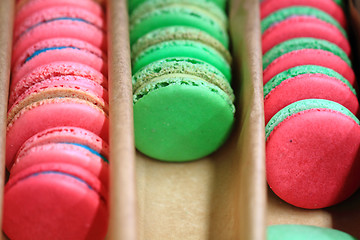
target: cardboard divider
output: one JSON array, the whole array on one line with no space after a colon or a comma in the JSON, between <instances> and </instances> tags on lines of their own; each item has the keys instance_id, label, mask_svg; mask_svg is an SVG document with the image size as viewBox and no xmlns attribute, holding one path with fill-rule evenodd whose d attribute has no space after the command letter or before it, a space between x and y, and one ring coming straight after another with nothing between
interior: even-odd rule
<instances>
[{"instance_id":1,"label":"cardboard divider","mask_svg":"<svg viewBox=\"0 0 360 240\"><path fill-rule=\"evenodd\" d=\"M9 90L10 70L11 51L12 45L13 20L14 10L14 0L2 0L0 3L0 65L0 134L0 175L0 206L4 205L3 204L3 192L5 180L5 153L6 149L5 145L6 137L6 127L8 94ZM2 206L0 209L0 226L2 226Z\"/></svg>"},{"instance_id":2,"label":"cardboard divider","mask_svg":"<svg viewBox=\"0 0 360 240\"><path fill-rule=\"evenodd\" d=\"M108 239L133 240L137 239L137 235L135 179L135 149L134 144L132 88L131 75L129 35L127 7L126 0L108 0L107 5L108 43L109 75L109 91L110 145L110 219Z\"/></svg>"}]
</instances>

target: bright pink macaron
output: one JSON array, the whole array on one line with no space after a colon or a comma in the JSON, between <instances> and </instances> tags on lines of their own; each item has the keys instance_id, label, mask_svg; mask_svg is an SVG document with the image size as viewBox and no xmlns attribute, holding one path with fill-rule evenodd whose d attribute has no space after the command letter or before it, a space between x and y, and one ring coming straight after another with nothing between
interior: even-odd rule
<instances>
[{"instance_id":1,"label":"bright pink macaron","mask_svg":"<svg viewBox=\"0 0 360 240\"><path fill-rule=\"evenodd\" d=\"M56 9L47 9L35 13L29 17L28 22L27 20L23 23L24 27L18 26L15 28L14 37L14 48L12 58L15 63L19 57L31 46L40 41L51 38L73 38L85 41L103 50L106 50L106 33L102 26L104 23L89 22L91 20L86 18L92 13L82 10L69 8L67 13L64 9L64 14L58 14ZM93 16L96 20L101 18Z\"/></svg>"},{"instance_id":2,"label":"bright pink macaron","mask_svg":"<svg viewBox=\"0 0 360 240\"><path fill-rule=\"evenodd\" d=\"M26 141L19 150L15 161L11 171L12 175L16 174L25 169L34 165L44 163L63 163L72 164L83 168L92 173L99 178L104 186L108 189L109 185L108 181L109 177L108 160L108 144L95 134L84 129L73 127L57 127L55 128L47 129L35 135Z\"/></svg>"},{"instance_id":3,"label":"bright pink macaron","mask_svg":"<svg viewBox=\"0 0 360 240\"><path fill-rule=\"evenodd\" d=\"M27 168L11 176L9 182L5 185L4 200L3 223L3 229L6 235L11 239L29 239L29 235L34 239L44 240L51 239L104 239L107 231L109 213L107 201L108 198L106 189L95 175L81 167L72 164L64 163L44 163L44 162Z\"/></svg>"},{"instance_id":4,"label":"bright pink macaron","mask_svg":"<svg viewBox=\"0 0 360 240\"><path fill-rule=\"evenodd\" d=\"M88 79L102 86L107 90L108 84L107 78L104 75L92 68L87 65L79 63L73 62L55 62L44 65L38 67L32 71L27 75L17 81L13 80L11 82L9 99L9 103L15 102L18 97L26 91L30 87L35 84L54 77L65 76L76 76Z\"/></svg>"},{"instance_id":5,"label":"bright pink macaron","mask_svg":"<svg viewBox=\"0 0 360 240\"><path fill-rule=\"evenodd\" d=\"M76 0L78 1L70 0L50 0L52 1L46 0L22 0L17 4L16 15L14 25L18 26L27 18L34 13L42 10L47 8L68 6L69 7L78 7L84 10L86 10L99 17L103 19L105 18L104 14L104 10L102 6L98 3L92 0Z\"/></svg>"},{"instance_id":6,"label":"bright pink macaron","mask_svg":"<svg viewBox=\"0 0 360 240\"><path fill-rule=\"evenodd\" d=\"M339 29L335 26L329 23L319 19L309 16L297 16L295 17L286 19L269 28L263 33L262 38L262 50L264 54L276 45L287 40L295 38L299 38L303 37L314 38L326 40L335 44L341 48L349 57L350 53L350 45L347 39Z\"/></svg>"},{"instance_id":7,"label":"bright pink macaron","mask_svg":"<svg viewBox=\"0 0 360 240\"><path fill-rule=\"evenodd\" d=\"M34 102L21 109L14 117L8 119L6 146L6 165L9 170L13 164L16 155L19 149L25 141L34 135L49 128L64 126L70 126L83 128L96 134L107 142L109 133L108 128L108 115L101 109L88 101L76 98L60 97L62 98L52 98Z\"/></svg>"},{"instance_id":8,"label":"bright pink macaron","mask_svg":"<svg viewBox=\"0 0 360 240\"><path fill-rule=\"evenodd\" d=\"M29 48L20 56L15 64L14 63L12 74L12 81L17 82L26 75L41 65L49 64L53 62L66 61L81 63L87 65L100 72L105 76L107 76L107 57L100 49L86 42L80 40L68 38L54 38L45 40L39 42Z\"/></svg>"},{"instance_id":9,"label":"bright pink macaron","mask_svg":"<svg viewBox=\"0 0 360 240\"><path fill-rule=\"evenodd\" d=\"M331 69L313 65L302 65L287 70L277 75L264 85L264 102L265 124L280 110L293 102L310 98L313 99L327 99L341 104L350 110L354 115L359 116L359 104L355 90L347 80L339 74Z\"/></svg>"},{"instance_id":10,"label":"bright pink macaron","mask_svg":"<svg viewBox=\"0 0 360 240\"><path fill-rule=\"evenodd\" d=\"M283 200L297 207L312 209L325 208L336 204L348 198L360 187L360 151L360 129L359 120L346 108L336 102L320 99L307 99L292 103L275 114L266 126L266 178L271 189Z\"/></svg>"},{"instance_id":11,"label":"bright pink macaron","mask_svg":"<svg viewBox=\"0 0 360 240\"><path fill-rule=\"evenodd\" d=\"M263 0L260 6L261 18L263 19L274 12L281 9L294 6L305 6L317 8L327 13L339 22L342 27L346 27L346 17L341 7L335 1L331 0Z\"/></svg>"}]
</instances>

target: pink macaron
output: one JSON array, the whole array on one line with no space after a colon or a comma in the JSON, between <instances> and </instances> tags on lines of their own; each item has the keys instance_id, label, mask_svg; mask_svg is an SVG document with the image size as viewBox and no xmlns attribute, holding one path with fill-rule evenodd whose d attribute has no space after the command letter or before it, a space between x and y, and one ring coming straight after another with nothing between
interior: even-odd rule
<instances>
[{"instance_id":1,"label":"pink macaron","mask_svg":"<svg viewBox=\"0 0 360 240\"><path fill-rule=\"evenodd\" d=\"M108 117L103 110L91 103L85 100L74 98L51 98L35 102L21 109L12 119L8 119L6 149L6 165L9 170L15 160L16 154L23 143L28 139L34 135L49 128L64 126L70 126L83 128L96 134L107 142L109 133L108 128Z\"/></svg>"},{"instance_id":2,"label":"pink macaron","mask_svg":"<svg viewBox=\"0 0 360 240\"><path fill-rule=\"evenodd\" d=\"M15 31L14 38L14 48L12 58L15 63L19 57L31 46L40 41L51 38L73 38L85 41L103 50L106 50L106 34L104 29L94 23L87 21L86 16L82 16L84 12L89 15L90 13L86 11L71 11L67 14L59 15L55 8L53 11L45 10L37 12L29 17L31 22L25 24L27 28L25 30L21 27L14 27L19 31ZM74 17L72 16L72 12L76 13Z\"/></svg>"},{"instance_id":3,"label":"pink macaron","mask_svg":"<svg viewBox=\"0 0 360 240\"><path fill-rule=\"evenodd\" d=\"M13 80L11 82L9 99L9 103L12 103L16 101L16 99L30 87L35 84L54 77L65 76L77 76L88 79L97 83L107 89L108 85L107 79L104 75L92 68L87 65L79 63L73 62L55 62L44 65L41 65L22 78L17 81Z\"/></svg>"},{"instance_id":4,"label":"pink macaron","mask_svg":"<svg viewBox=\"0 0 360 240\"><path fill-rule=\"evenodd\" d=\"M9 182L5 185L4 200L3 223L3 229L6 235L11 239L28 239L30 235L34 239L42 240L53 239L104 239L107 231L109 213L107 200L108 198L106 189L95 175L81 167L72 164L43 162L26 168L18 173L11 176Z\"/></svg>"},{"instance_id":5,"label":"pink macaron","mask_svg":"<svg viewBox=\"0 0 360 240\"><path fill-rule=\"evenodd\" d=\"M340 74L345 78L353 85L355 84L356 80L354 72L352 68L340 57L329 51L324 50L320 49L301 49L292 51L284 54L274 60L264 69L263 75L263 79L264 85L272 78L278 74L290 68L302 65L316 65L326 67L332 69Z\"/></svg>"},{"instance_id":6,"label":"pink macaron","mask_svg":"<svg viewBox=\"0 0 360 240\"><path fill-rule=\"evenodd\" d=\"M22 56L18 58L17 62L14 64L12 74L12 81L18 81L30 72L42 65L49 64L53 62L68 61L85 64L107 76L107 56L99 49L86 42L80 40L68 38L53 38L38 42L25 51Z\"/></svg>"},{"instance_id":7,"label":"pink macaron","mask_svg":"<svg viewBox=\"0 0 360 240\"><path fill-rule=\"evenodd\" d=\"M260 8L261 18L262 20L269 15L276 11L287 7L298 6L304 6L313 7L322 10L330 15L339 22L342 27L346 27L346 17L341 7L332 0L265 0L261 2Z\"/></svg>"},{"instance_id":8,"label":"pink macaron","mask_svg":"<svg viewBox=\"0 0 360 240\"><path fill-rule=\"evenodd\" d=\"M16 15L14 23L15 26L19 26L24 20L34 13L42 10L47 8L68 6L71 7L78 7L84 10L86 10L99 17L103 19L105 18L104 14L104 10L102 6L98 3L92 0L76 0L78 1L70 0L50 0L52 1L46 0L22 0L18 2L16 8Z\"/></svg>"},{"instance_id":9,"label":"pink macaron","mask_svg":"<svg viewBox=\"0 0 360 240\"><path fill-rule=\"evenodd\" d=\"M335 44L341 48L349 57L350 53L350 45L347 39L337 27L331 24L316 18L308 16L297 16L295 17L286 19L269 28L263 33L262 38L262 50L264 54L276 45L287 40L295 38L305 37L321 39L326 40Z\"/></svg>"}]
</instances>

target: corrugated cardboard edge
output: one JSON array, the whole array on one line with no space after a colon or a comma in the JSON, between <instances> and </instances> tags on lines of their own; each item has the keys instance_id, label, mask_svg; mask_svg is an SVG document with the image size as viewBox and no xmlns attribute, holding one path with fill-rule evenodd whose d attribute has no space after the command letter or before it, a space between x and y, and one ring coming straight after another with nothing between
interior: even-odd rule
<instances>
[{"instance_id":1,"label":"corrugated cardboard edge","mask_svg":"<svg viewBox=\"0 0 360 240\"><path fill-rule=\"evenodd\" d=\"M13 23L14 5L15 0L1 0L0 3L0 69L0 102L3 104L0 104L0 134L1 132L0 141L0 193L0 206L4 205L3 204L3 193L5 177L5 159L6 143L5 145L6 137L6 129L7 107L9 86L10 72L10 67L12 40ZM2 206L0 209L0 226L2 226Z\"/></svg>"},{"instance_id":2,"label":"corrugated cardboard edge","mask_svg":"<svg viewBox=\"0 0 360 240\"><path fill-rule=\"evenodd\" d=\"M265 159L265 149L263 97L261 38L260 27L259 0L234 0L230 6L230 31L233 47L232 51L234 59L234 69L240 78L240 84L237 94L241 99L238 99L241 109L240 124L241 128L237 147L241 161L239 177L240 189L239 195L240 205L238 214L241 214L237 239L243 239L256 240L265 239L266 227L266 200Z\"/></svg>"},{"instance_id":3,"label":"corrugated cardboard edge","mask_svg":"<svg viewBox=\"0 0 360 240\"><path fill-rule=\"evenodd\" d=\"M135 151L134 142L133 119L132 85L131 80L130 52L127 7L126 0L108 0L107 5L108 43L109 75L110 140L110 221L108 239L125 240L137 240L136 211L135 171Z\"/></svg>"}]
</instances>

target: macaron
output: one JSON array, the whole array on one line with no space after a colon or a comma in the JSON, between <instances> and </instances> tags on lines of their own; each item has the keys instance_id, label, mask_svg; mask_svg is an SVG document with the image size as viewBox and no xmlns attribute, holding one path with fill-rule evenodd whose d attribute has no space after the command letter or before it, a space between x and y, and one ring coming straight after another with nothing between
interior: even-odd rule
<instances>
[{"instance_id":1,"label":"macaron","mask_svg":"<svg viewBox=\"0 0 360 240\"><path fill-rule=\"evenodd\" d=\"M173 59L165 59L153 62L143 68L133 76L134 90L133 96L134 110L135 142L139 151L153 158L173 162L194 160L205 156L217 150L226 140L231 131L234 120L234 106L232 102L233 95L226 92L232 89L222 88L228 85L228 81L218 69L205 62L188 58L175 58Z\"/></svg>"},{"instance_id":2,"label":"macaron","mask_svg":"<svg viewBox=\"0 0 360 240\"><path fill-rule=\"evenodd\" d=\"M130 44L132 45L140 38L150 32L157 29L172 26L187 26L199 29L207 33L219 41L227 48L228 44L227 25L220 19L209 13L210 11L205 8L200 8L195 5L195 7L191 4L183 4L179 3L175 5L168 5L161 8L156 8L151 11L144 11L144 14L140 15L136 15L136 18L132 18L130 22Z\"/></svg>"},{"instance_id":3,"label":"macaron","mask_svg":"<svg viewBox=\"0 0 360 240\"><path fill-rule=\"evenodd\" d=\"M76 98L62 97L61 98L55 97L34 102L24 107L17 113L13 117L8 119L6 142L6 165L9 170L15 160L14 158L22 144L28 139L37 133L53 127L66 126L80 127L92 132L108 142L108 116L102 109L88 101Z\"/></svg>"},{"instance_id":4,"label":"macaron","mask_svg":"<svg viewBox=\"0 0 360 240\"><path fill-rule=\"evenodd\" d=\"M95 105L101 109L106 113L108 113L108 94L107 90L97 83L85 78L77 76L62 76L58 77L54 77L32 85L17 98L15 102L9 102L8 118L12 118L18 111L27 105L37 101L48 98L61 97L74 97L88 101Z\"/></svg>"},{"instance_id":5,"label":"macaron","mask_svg":"<svg viewBox=\"0 0 360 240\"><path fill-rule=\"evenodd\" d=\"M136 19L141 18L145 14L157 10L161 8L174 7L178 7L185 6L203 12L210 15L214 18L226 28L228 21L227 17L224 11L217 7L213 1L205 0L191 1L193 0L184 0L180 1L176 0L150 0L152 1L147 1L142 4L133 11L130 16L130 22L136 21Z\"/></svg>"},{"instance_id":6,"label":"macaron","mask_svg":"<svg viewBox=\"0 0 360 240\"><path fill-rule=\"evenodd\" d=\"M108 195L100 180L90 172L82 168L72 164L58 163L41 163L27 168L12 176L6 185L4 193L3 228L4 233L11 239L28 239L30 235L33 239L104 239L107 231L109 213L107 201Z\"/></svg>"},{"instance_id":7,"label":"macaron","mask_svg":"<svg viewBox=\"0 0 360 240\"><path fill-rule=\"evenodd\" d=\"M56 7L51 9L47 9L37 12L30 16L23 22L23 27L20 26L14 27L19 30L14 32L14 42L12 59L16 62L19 57L31 46L40 41L51 38L75 38L89 43L103 50L106 50L106 35L105 31L102 27L102 23L91 22L90 16L100 21L101 19L84 10L76 8L64 8L64 11L60 14Z\"/></svg>"},{"instance_id":8,"label":"macaron","mask_svg":"<svg viewBox=\"0 0 360 240\"><path fill-rule=\"evenodd\" d=\"M133 58L132 62L133 62L132 70L135 73L147 65L153 62L163 59L171 57L187 57L197 59L208 63L212 65L222 72L227 80L230 81L231 77L231 68L229 64L222 54L212 47L197 41L187 40L173 40L171 41L167 41L152 45L144 50L136 56L132 56Z\"/></svg>"},{"instance_id":9,"label":"macaron","mask_svg":"<svg viewBox=\"0 0 360 240\"><path fill-rule=\"evenodd\" d=\"M353 85L355 84L355 74L351 67L352 65L350 60L344 51L334 44L325 40L310 38L295 38L297 39L292 39L279 44L274 47L263 56L263 80L265 84L273 77L287 69L301 65L318 65L332 69L343 76Z\"/></svg>"},{"instance_id":10,"label":"macaron","mask_svg":"<svg viewBox=\"0 0 360 240\"><path fill-rule=\"evenodd\" d=\"M78 63L74 62L53 62L48 64L42 65L36 68L28 74L22 78L17 81L12 80L10 86L9 103L12 103L31 86L35 84L54 77L65 76L76 76L80 77L85 78L94 82L101 85L105 89L107 89L108 85L107 79L104 75L92 68L85 64Z\"/></svg>"},{"instance_id":11,"label":"macaron","mask_svg":"<svg viewBox=\"0 0 360 240\"><path fill-rule=\"evenodd\" d=\"M273 192L285 201L295 206L308 209L314 209L332 206L348 198L358 189L360 182L360 177L358 173L360 169L360 154L358 150L360 146L360 130L359 121L348 109L337 103L328 100L318 99L306 99L288 105L273 116L266 126L266 175L268 183Z\"/></svg>"},{"instance_id":12,"label":"macaron","mask_svg":"<svg viewBox=\"0 0 360 240\"><path fill-rule=\"evenodd\" d=\"M155 30L143 36L133 45L131 49L131 55L133 60L143 51L153 45L160 44L160 43L175 40L189 40L199 42L209 46L213 48L224 57L227 62L231 65L232 59L230 52L217 40L205 32L192 27L175 26L171 26Z\"/></svg>"},{"instance_id":13,"label":"macaron","mask_svg":"<svg viewBox=\"0 0 360 240\"><path fill-rule=\"evenodd\" d=\"M353 114L358 116L359 110L359 104L355 90L349 82L342 76L333 70L331 69L314 65L302 65L287 70L277 75L264 85L264 102L265 124L281 109L294 102L305 99L327 99L339 103L351 111Z\"/></svg>"},{"instance_id":14,"label":"macaron","mask_svg":"<svg viewBox=\"0 0 360 240\"><path fill-rule=\"evenodd\" d=\"M356 240L356 238L342 231L334 229L322 227L307 225L286 224L282 225L272 225L267 227L267 239L270 240L305 240L303 239L310 240Z\"/></svg>"},{"instance_id":15,"label":"macaron","mask_svg":"<svg viewBox=\"0 0 360 240\"><path fill-rule=\"evenodd\" d=\"M88 65L90 67L100 72L105 76L107 76L107 57L101 50L86 42L80 40L68 38L51 38L53 39L48 39L38 42L26 50L13 66L12 74L12 81L18 82L22 78L41 65L50 64L51 62L66 61L76 62Z\"/></svg>"},{"instance_id":16,"label":"macaron","mask_svg":"<svg viewBox=\"0 0 360 240\"><path fill-rule=\"evenodd\" d=\"M136 9L141 5L145 3L149 3L154 2L151 0L131 0L133 1L129 1L129 11L130 15L132 14L135 9ZM227 0L204 0L204 2L213 3L220 9L224 11L225 11L227 3ZM197 1L195 2L199 2L201 1Z\"/></svg>"},{"instance_id":17,"label":"macaron","mask_svg":"<svg viewBox=\"0 0 360 240\"><path fill-rule=\"evenodd\" d=\"M335 44L341 48L349 57L350 53L350 46L349 42L344 34L340 29L333 25L325 21L315 18L312 16L302 16L302 15L286 19L276 24L265 30L262 36L262 50L264 55L265 53L278 44L290 39L306 37L326 40Z\"/></svg>"},{"instance_id":18,"label":"macaron","mask_svg":"<svg viewBox=\"0 0 360 240\"><path fill-rule=\"evenodd\" d=\"M276 11L286 8L296 6L306 6L316 8L321 10L327 13L337 20L342 27L346 27L346 17L343 11L342 6L336 3L336 1L330 0L265 0L261 2L260 11L261 19L265 18Z\"/></svg>"},{"instance_id":19,"label":"macaron","mask_svg":"<svg viewBox=\"0 0 360 240\"><path fill-rule=\"evenodd\" d=\"M50 1L46 0L21 0L16 5L16 11L15 15L14 26L18 26L28 17L36 11L40 11L47 8L68 6L69 7L78 7L84 10L86 10L99 17L103 19L105 18L104 11L103 7L95 1L91 0L80 0L76 1L70 0L54 0Z\"/></svg>"},{"instance_id":20,"label":"macaron","mask_svg":"<svg viewBox=\"0 0 360 240\"><path fill-rule=\"evenodd\" d=\"M335 26L340 30L343 35L347 37L346 31L344 29L334 18L325 12L317 8L312 7L308 6L294 6L290 7L284 8L274 12L265 18L261 20L261 30L263 34L267 29L268 29L284 20L291 18L302 16L312 17L326 22Z\"/></svg>"},{"instance_id":21,"label":"macaron","mask_svg":"<svg viewBox=\"0 0 360 240\"><path fill-rule=\"evenodd\" d=\"M72 164L81 167L90 172L99 178L104 187L109 188L108 150L108 144L95 134L84 129L73 127L57 127L55 128L47 129L33 136L26 141L19 150L12 168L11 169L11 175L17 174L25 169L38 164L47 163L61 163Z\"/></svg>"}]
</instances>

